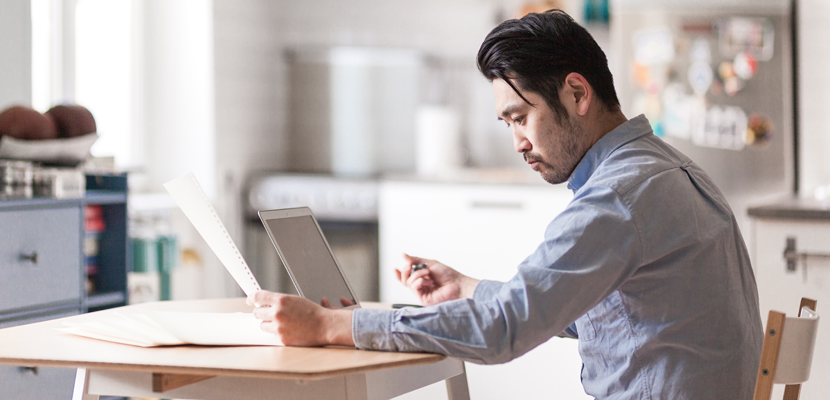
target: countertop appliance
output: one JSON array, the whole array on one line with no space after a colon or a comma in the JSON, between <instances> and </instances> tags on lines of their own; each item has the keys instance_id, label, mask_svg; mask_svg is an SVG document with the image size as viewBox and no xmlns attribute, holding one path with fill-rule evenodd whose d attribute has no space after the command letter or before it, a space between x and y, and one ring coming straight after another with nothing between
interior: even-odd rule
<instances>
[{"instance_id":1,"label":"countertop appliance","mask_svg":"<svg viewBox=\"0 0 830 400\"><path fill-rule=\"evenodd\" d=\"M677 0L617 0L612 3L611 38L617 62L614 67L617 89L624 113L629 117L644 113L651 122L656 134L691 158L707 172L725 195L746 233L747 207L754 203L796 191L796 162L795 158L792 12L790 0L703 0L692 2Z\"/></svg>"},{"instance_id":2,"label":"countertop appliance","mask_svg":"<svg viewBox=\"0 0 830 400\"><path fill-rule=\"evenodd\" d=\"M312 49L298 49L288 52L290 105L288 142L289 146L289 171L363 177L389 172L406 172L414 170L415 158L415 113L420 97L422 56L416 50L350 47L335 47Z\"/></svg>"},{"instance_id":3,"label":"countertop appliance","mask_svg":"<svg viewBox=\"0 0 830 400\"><path fill-rule=\"evenodd\" d=\"M316 217L336 258L347 276L358 298L365 301L378 301L378 182L372 179L346 178L322 175L279 173L266 173L250 178L248 185L246 207L246 256L253 272L264 289L286 293L296 292L257 214L261 210L309 206Z\"/></svg>"}]
</instances>

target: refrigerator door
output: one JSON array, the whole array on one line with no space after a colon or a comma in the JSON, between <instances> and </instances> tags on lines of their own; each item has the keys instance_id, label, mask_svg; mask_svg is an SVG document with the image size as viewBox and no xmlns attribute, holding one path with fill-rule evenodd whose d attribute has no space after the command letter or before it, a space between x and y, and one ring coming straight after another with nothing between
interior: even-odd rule
<instances>
[{"instance_id":1,"label":"refrigerator door","mask_svg":"<svg viewBox=\"0 0 830 400\"><path fill-rule=\"evenodd\" d=\"M791 24L789 1L768 1L703 0L694 2L621 0L613 3L612 43L617 59L614 65L617 89L624 113L630 117L645 113L658 135L692 159L709 174L730 202L740 221L744 219L746 205L774 195L790 193L794 187Z\"/></svg>"}]
</instances>

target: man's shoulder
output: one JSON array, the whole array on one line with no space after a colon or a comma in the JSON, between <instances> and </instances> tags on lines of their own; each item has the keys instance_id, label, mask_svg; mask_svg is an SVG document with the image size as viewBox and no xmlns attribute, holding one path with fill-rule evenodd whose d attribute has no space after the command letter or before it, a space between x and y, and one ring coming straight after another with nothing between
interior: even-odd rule
<instances>
[{"instance_id":1,"label":"man's shoulder","mask_svg":"<svg viewBox=\"0 0 830 400\"><path fill-rule=\"evenodd\" d=\"M616 149L603 160L587 182L586 186L605 186L613 189L622 196L628 195L643 185L647 185L653 182L655 178L670 171L678 169L691 162L691 160L656 136L650 135L629 142Z\"/></svg>"}]
</instances>

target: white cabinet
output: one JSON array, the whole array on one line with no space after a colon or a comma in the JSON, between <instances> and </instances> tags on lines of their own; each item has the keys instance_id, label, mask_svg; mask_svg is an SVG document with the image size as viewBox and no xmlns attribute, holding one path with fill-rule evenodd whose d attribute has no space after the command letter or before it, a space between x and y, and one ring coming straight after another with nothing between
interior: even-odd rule
<instances>
[{"instance_id":1,"label":"white cabinet","mask_svg":"<svg viewBox=\"0 0 830 400\"><path fill-rule=\"evenodd\" d=\"M795 238L796 252L830 254L830 219L757 218L753 220L753 244L752 259L759 295L762 318L764 325L770 310L780 311L793 316L797 315L799 301L802 296L818 300L817 310L820 315L825 314L830 315L830 259L808 258L797 263L795 271L787 271L787 263L784 256L787 238ZM830 391L830 360L826 356L830 351L830 327L824 320L819 326L810 379L802 387L801 400L814 400L825 399ZM781 398L783 394L783 385L775 385L772 398Z\"/></svg>"},{"instance_id":2,"label":"white cabinet","mask_svg":"<svg viewBox=\"0 0 830 400\"><path fill-rule=\"evenodd\" d=\"M438 260L474 278L506 281L516 273L518 265L542 242L545 229L551 220L564 209L573 196L564 186L497 184L459 184L406 181L386 181L381 183L379 203L380 271L380 298L383 303L417 303L416 297L396 280L393 269L403 266L402 253ZM467 363L468 381L472 400L500 399L575 399L586 398L580 380L581 364L575 339L554 338L527 354L509 363L493 366L483 366ZM400 397L403 399L436 399L447 398L443 384L437 384Z\"/></svg>"}]
</instances>

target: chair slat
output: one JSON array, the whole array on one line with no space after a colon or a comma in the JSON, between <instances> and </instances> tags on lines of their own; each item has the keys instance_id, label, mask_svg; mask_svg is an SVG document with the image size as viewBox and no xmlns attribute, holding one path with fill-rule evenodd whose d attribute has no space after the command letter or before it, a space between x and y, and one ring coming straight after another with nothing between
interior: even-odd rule
<instances>
[{"instance_id":1,"label":"chair slat","mask_svg":"<svg viewBox=\"0 0 830 400\"><path fill-rule=\"evenodd\" d=\"M774 375L784 326L785 314L775 311L770 311L769 313L758 373L756 383L754 400L769 400L771 396Z\"/></svg>"}]
</instances>

